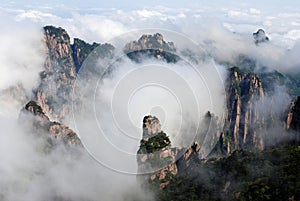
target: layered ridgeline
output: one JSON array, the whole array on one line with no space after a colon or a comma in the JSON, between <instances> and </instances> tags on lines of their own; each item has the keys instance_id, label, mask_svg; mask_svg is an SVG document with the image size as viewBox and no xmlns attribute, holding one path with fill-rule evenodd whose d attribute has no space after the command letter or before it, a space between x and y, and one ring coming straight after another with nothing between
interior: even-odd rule
<instances>
[{"instance_id":1,"label":"layered ridgeline","mask_svg":"<svg viewBox=\"0 0 300 201\"><path fill-rule=\"evenodd\" d=\"M75 38L72 45L69 35L64 29L51 26L46 26L44 29L44 40L47 51L47 56L44 66L44 70L41 74L41 80L40 84L35 91L35 100L52 120L61 121L71 113L71 106L74 83L78 72L83 62L89 54L93 53L95 57L102 59L109 58L113 55L114 47L109 44L99 44L97 43L89 44L79 39ZM265 94L273 85L274 76L285 79L278 73L257 75L250 71L255 69L255 63L244 56L243 62L239 62L242 68L229 66L226 88L227 106L227 115L225 119L225 127L220 141L222 152L230 153L236 149L251 147L263 148L265 144L263 135L268 135L258 130L266 123L256 106L263 100ZM176 53L175 43L170 42L166 42L161 34L157 33L153 35L143 35L136 41L129 42L124 48L124 53L131 59L138 62L146 58L151 57L168 62L176 62L180 59ZM256 42L260 43L267 40L263 30L259 30L254 36Z\"/></svg>"},{"instance_id":2,"label":"layered ridgeline","mask_svg":"<svg viewBox=\"0 0 300 201\"><path fill-rule=\"evenodd\" d=\"M199 138L187 148L172 148L170 140L164 132L160 130L160 124L157 118L149 116L144 118L143 127L143 137L139 151L138 162L140 172L147 172L149 164L153 168L162 167L149 174L143 179L154 188L163 189L159 195L161 200L209 200L213 199L226 200L242 199L247 200L254 196L253 200L299 200L299 185L296 181L299 177L297 169L299 158L299 113L300 103L299 98L291 104L291 108L280 114L272 113L272 109L267 115L258 106L268 105L268 96L274 92L273 81L289 87L291 94L295 95L298 90L297 82L289 82L290 78L298 81L293 77L287 77L277 72L270 72L255 74L255 62L243 55L240 61L235 64L228 64L228 74L226 82L226 112L224 129L218 128L217 118L208 112L203 123L207 127L212 121L216 128L210 134L217 136L221 134L217 145L209 157L216 156L220 159L202 159L200 151L203 138ZM29 102L24 109L35 118L25 118L32 121L34 125L49 133L51 139L61 139L69 145L80 144L80 140L74 132L62 123L71 111L72 94L76 77L84 60L97 48L95 55L101 59L112 57L115 48L109 44L87 43L79 39L74 39L72 44L69 36L64 29L46 25L44 29L44 41L47 54L40 82L35 91L34 102ZM150 57L164 61L176 63L179 59L175 44L164 41L163 36L159 33L152 35L144 35L136 41L129 42L124 48L124 52L129 58L138 63ZM275 125L281 128L282 136L286 136L285 147L281 143L279 148L269 147L269 139L273 140L273 136L269 129ZM267 42L268 40L262 31L258 31L254 36L258 49L261 42ZM203 125L203 132L208 128ZM281 190L280 185L287 187ZM254 175L260 169L260 174ZM282 167L285 162L287 167ZM278 181L277 177L283 180Z\"/></svg>"}]
</instances>

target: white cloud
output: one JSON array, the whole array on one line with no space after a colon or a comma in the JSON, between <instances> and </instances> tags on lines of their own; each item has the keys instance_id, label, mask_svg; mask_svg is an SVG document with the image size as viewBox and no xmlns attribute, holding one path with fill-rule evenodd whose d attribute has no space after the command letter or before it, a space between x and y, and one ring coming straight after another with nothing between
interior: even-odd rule
<instances>
[{"instance_id":1,"label":"white cloud","mask_svg":"<svg viewBox=\"0 0 300 201\"><path fill-rule=\"evenodd\" d=\"M300 38L300 29L296 29L298 30L291 30L287 32L289 33L286 33L283 37L294 40L299 40Z\"/></svg>"},{"instance_id":2,"label":"white cloud","mask_svg":"<svg viewBox=\"0 0 300 201\"><path fill-rule=\"evenodd\" d=\"M136 12L140 17L144 17L147 18L161 16L162 14L160 12L152 10L148 10L144 9L142 10L137 10Z\"/></svg>"},{"instance_id":3,"label":"white cloud","mask_svg":"<svg viewBox=\"0 0 300 201\"><path fill-rule=\"evenodd\" d=\"M45 48L42 42L43 34L41 28L31 23L22 23L16 22L9 16L2 15L1 18L6 20L0 20L0 26L4 28L0 32L0 65L1 72L0 77L0 94L1 112L7 115L17 115L20 104L24 104L24 102L18 102L26 98L20 96L25 96L30 97L33 89L37 86L39 79L39 74L43 69L43 65L45 57ZM19 98L14 97L13 93L19 93ZM11 95L10 99L3 96L9 94ZM18 108L11 108L12 105ZM18 87L14 89L10 87ZM7 91L8 87L11 89ZM22 86L25 91L23 92ZM2 92L5 95L1 95Z\"/></svg>"},{"instance_id":4,"label":"white cloud","mask_svg":"<svg viewBox=\"0 0 300 201\"><path fill-rule=\"evenodd\" d=\"M247 16L247 13L237 10L229 10L227 14L229 17L240 17Z\"/></svg>"},{"instance_id":5,"label":"white cloud","mask_svg":"<svg viewBox=\"0 0 300 201\"><path fill-rule=\"evenodd\" d=\"M250 14L259 14L262 12L259 10L254 8L250 8L249 11Z\"/></svg>"},{"instance_id":6,"label":"white cloud","mask_svg":"<svg viewBox=\"0 0 300 201\"><path fill-rule=\"evenodd\" d=\"M16 20L19 21L20 21L24 20L29 19L35 22L37 22L41 20L47 18L45 19L49 18L53 18L56 16L50 13L46 13L35 10L31 10L25 11L24 9L24 11L16 16Z\"/></svg>"}]
</instances>

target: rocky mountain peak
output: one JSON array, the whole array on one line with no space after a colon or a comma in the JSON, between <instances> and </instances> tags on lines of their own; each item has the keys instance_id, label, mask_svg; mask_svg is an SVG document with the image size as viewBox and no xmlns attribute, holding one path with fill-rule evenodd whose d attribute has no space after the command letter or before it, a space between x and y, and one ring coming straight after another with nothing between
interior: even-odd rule
<instances>
[{"instance_id":1,"label":"rocky mountain peak","mask_svg":"<svg viewBox=\"0 0 300 201\"><path fill-rule=\"evenodd\" d=\"M181 148L171 147L171 142L169 138L166 133L161 130L161 125L159 120L156 116L146 115L143 120L143 137L140 143L140 147L137 153L138 153L137 157L138 169L140 173L147 173L142 176L138 176L146 187L152 186L157 187L161 189L165 188L173 177L186 171L198 160L200 149L200 145L196 140L189 148Z\"/></svg>"},{"instance_id":2,"label":"rocky mountain peak","mask_svg":"<svg viewBox=\"0 0 300 201\"><path fill-rule=\"evenodd\" d=\"M50 121L49 117L45 114L42 108L37 102L33 101L29 101L21 111L19 118L19 122L23 125L27 125L28 127L29 128L34 129L42 132L37 132L40 133L49 133L50 135L48 136L50 141L53 141L53 139L57 139L62 141L65 145L77 145L82 146L79 138L75 132L67 126L59 122L55 121Z\"/></svg>"},{"instance_id":3,"label":"rocky mountain peak","mask_svg":"<svg viewBox=\"0 0 300 201\"><path fill-rule=\"evenodd\" d=\"M40 105L39 105L34 101L29 101L25 106L25 110L29 111L31 113L36 116L39 116L44 119L48 121L50 121L50 120L45 114L43 110Z\"/></svg>"},{"instance_id":4,"label":"rocky mountain peak","mask_svg":"<svg viewBox=\"0 0 300 201\"><path fill-rule=\"evenodd\" d=\"M158 33L157 33L153 35L147 35L145 34L141 36L138 40L139 41L134 41L127 44L127 48L126 46L125 49L129 48L129 50L133 51L147 49L157 49L167 51L174 51L176 50L174 45L172 42L168 42L164 41L163 36L162 34Z\"/></svg>"},{"instance_id":5,"label":"rocky mountain peak","mask_svg":"<svg viewBox=\"0 0 300 201\"><path fill-rule=\"evenodd\" d=\"M47 54L44 65L44 70L40 74L41 79L40 84L36 90L35 94L37 103L41 106L46 114L52 119L57 121L61 121L70 113L71 109L68 103L71 99L72 91L76 76L76 73L72 53L70 41L70 37L64 29L51 26L45 26L44 29L44 41Z\"/></svg>"},{"instance_id":6,"label":"rocky mountain peak","mask_svg":"<svg viewBox=\"0 0 300 201\"><path fill-rule=\"evenodd\" d=\"M126 44L124 48L124 53L131 59L135 61L140 62L141 61L140 57L145 56L150 57L154 57L157 59L163 59L168 62L176 62L179 58L175 55L176 49L173 42L166 42L164 39L162 34L158 33L152 35L148 34L145 34L140 37L137 41L132 41Z\"/></svg>"},{"instance_id":7,"label":"rocky mountain peak","mask_svg":"<svg viewBox=\"0 0 300 201\"><path fill-rule=\"evenodd\" d=\"M253 33L253 37L255 41L256 44L259 44L260 43L269 41L269 39L266 35L264 30L263 29L259 29L257 32Z\"/></svg>"},{"instance_id":8,"label":"rocky mountain peak","mask_svg":"<svg viewBox=\"0 0 300 201\"><path fill-rule=\"evenodd\" d=\"M74 44L71 44L69 35L62 27L46 26L44 28L44 41L47 54L44 64L44 69L40 74L40 84L35 91L35 99L42 108L45 113L53 120L58 121L65 121L71 113L71 108L72 96L75 80L78 72L81 66L90 53L96 49L95 58L97 59L111 56L114 48L111 44L99 44L97 43L89 44L79 39L74 38Z\"/></svg>"},{"instance_id":9,"label":"rocky mountain peak","mask_svg":"<svg viewBox=\"0 0 300 201\"><path fill-rule=\"evenodd\" d=\"M67 41L70 41L70 38L66 30L60 27L57 27L59 28L50 25L49 26L45 26L44 29L45 35L48 37L55 38Z\"/></svg>"},{"instance_id":10,"label":"rocky mountain peak","mask_svg":"<svg viewBox=\"0 0 300 201\"><path fill-rule=\"evenodd\" d=\"M169 138L161 129L161 125L159 120L156 116L146 115L143 120L143 137L140 143L140 147L137 153L138 153L137 157L138 169L140 173L146 173L148 174L139 177L144 185L148 187L149 186L158 184L158 187L162 189L163 188L168 185L169 181L173 176L177 174L177 167L175 163L176 152L171 149L171 142Z\"/></svg>"},{"instance_id":11,"label":"rocky mountain peak","mask_svg":"<svg viewBox=\"0 0 300 201\"><path fill-rule=\"evenodd\" d=\"M143 139L148 139L146 138L153 137L155 135L156 135L161 132L161 125L159 119L155 116L147 115L149 116L145 116L143 120Z\"/></svg>"}]
</instances>

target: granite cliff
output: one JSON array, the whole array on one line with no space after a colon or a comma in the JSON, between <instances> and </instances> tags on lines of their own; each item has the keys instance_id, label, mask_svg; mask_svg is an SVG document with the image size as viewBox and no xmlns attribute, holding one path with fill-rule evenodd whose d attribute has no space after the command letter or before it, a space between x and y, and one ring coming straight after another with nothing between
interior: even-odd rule
<instances>
[{"instance_id":1,"label":"granite cliff","mask_svg":"<svg viewBox=\"0 0 300 201\"><path fill-rule=\"evenodd\" d=\"M94 51L93 56L97 59L102 59L106 57L111 57L113 53L114 47L109 44L99 44L97 43L89 44L75 37L73 44L71 42L67 31L60 27L59 28L52 26L44 26L44 36L43 40L47 54L44 65L44 69L40 74L40 83L35 92L35 96L34 98L44 111L48 115L50 119L57 121L65 121L69 116L71 112L72 95L77 74L85 59ZM92 58L91 61L95 62Z\"/></svg>"}]
</instances>

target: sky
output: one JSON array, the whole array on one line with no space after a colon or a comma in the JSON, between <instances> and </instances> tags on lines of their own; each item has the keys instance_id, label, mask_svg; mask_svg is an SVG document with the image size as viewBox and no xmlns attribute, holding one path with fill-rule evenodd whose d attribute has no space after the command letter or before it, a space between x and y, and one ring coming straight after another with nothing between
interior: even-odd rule
<instances>
[{"instance_id":1,"label":"sky","mask_svg":"<svg viewBox=\"0 0 300 201\"><path fill-rule=\"evenodd\" d=\"M46 0L35 1L33 0L25 0L23 1L2 1L1 5L7 5L7 6L23 8L38 7L55 7L63 5L68 8L72 9L73 8L96 8L115 8L128 10L133 9L137 9L142 8L146 6L155 6L159 5L171 8L183 8L181 7L195 8L195 4L199 8L206 5L210 6L210 5L219 7L219 8L228 6L231 7L241 7L254 6L261 9L267 8L276 10L281 9L293 9L297 8L300 4L298 1L289 0L285 1L275 0L274 1L268 0L264 1L256 0L249 1L249 0L244 1L234 0L204 0L184 2L184 3L180 0L156 0L150 1L144 0L136 1L132 0L126 1L115 0L107 1L103 0L95 1L91 0L81 1L77 0L73 1L64 1L54 0L50 2Z\"/></svg>"},{"instance_id":2,"label":"sky","mask_svg":"<svg viewBox=\"0 0 300 201\"><path fill-rule=\"evenodd\" d=\"M300 2L291 0L285 1L276 0L274 1L260 1L256 0L250 1L224 0L212 1L204 0L183 2L178 0L160 0L148 1L144 0L138 1L118 1L114 0L108 1L94 1L90 0L84 1L51 1L42 0L40 1L27 0L23 1L0 1L0 14L12 16L16 21L31 21L41 26L52 24L66 28L72 37L81 37L89 41L93 40L100 42L111 39L115 35L108 32L120 33L138 28L157 28L162 21L170 21L174 24L187 18L194 18L195 21L198 17L210 18L214 18L221 21L222 24L232 32L243 33L253 32L259 28L264 28L271 38L275 38L278 43L287 44L291 47L294 41L300 38ZM79 23L75 23L76 18L81 18L86 21L87 26L96 26L90 21L95 21L97 17L101 17L105 18L103 24L107 27L106 33L102 33L101 37L93 34L100 31L96 27L85 30L91 34L83 33L85 31L75 31L76 27L79 26L84 29ZM157 20L151 24L147 19L150 18Z\"/></svg>"}]
</instances>

